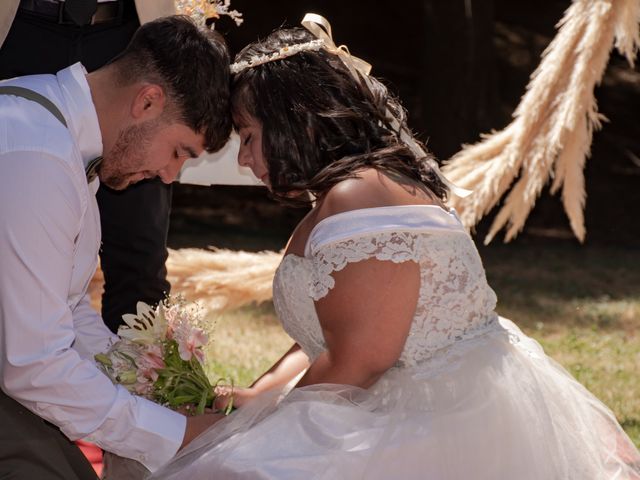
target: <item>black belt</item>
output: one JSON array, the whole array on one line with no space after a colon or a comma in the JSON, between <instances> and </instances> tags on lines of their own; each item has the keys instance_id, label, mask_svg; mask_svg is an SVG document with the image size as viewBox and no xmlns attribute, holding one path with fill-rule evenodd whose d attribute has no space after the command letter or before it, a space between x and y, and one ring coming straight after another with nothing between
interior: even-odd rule
<instances>
[{"instance_id":1,"label":"black belt","mask_svg":"<svg viewBox=\"0 0 640 480\"><path fill-rule=\"evenodd\" d=\"M64 3L56 0L21 0L19 6L22 11L57 24L77 25L72 20L68 18L64 11ZM113 1L98 3L96 11L87 24L92 25L114 22L119 22L123 20L124 4L124 0L115 0Z\"/></svg>"}]
</instances>

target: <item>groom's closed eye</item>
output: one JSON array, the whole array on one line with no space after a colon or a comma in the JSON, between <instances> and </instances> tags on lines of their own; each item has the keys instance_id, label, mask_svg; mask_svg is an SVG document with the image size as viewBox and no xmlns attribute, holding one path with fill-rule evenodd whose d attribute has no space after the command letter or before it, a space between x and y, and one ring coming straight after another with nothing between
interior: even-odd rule
<instances>
[{"instance_id":1,"label":"groom's closed eye","mask_svg":"<svg viewBox=\"0 0 640 480\"><path fill-rule=\"evenodd\" d=\"M196 150L189 146L181 145L182 149L186 152L189 157L193 159L198 158L199 155L198 154L196 151Z\"/></svg>"},{"instance_id":2,"label":"groom's closed eye","mask_svg":"<svg viewBox=\"0 0 640 480\"><path fill-rule=\"evenodd\" d=\"M246 147L249 143L252 137L252 134L251 134L247 135L247 136L243 142L243 143Z\"/></svg>"},{"instance_id":3,"label":"groom's closed eye","mask_svg":"<svg viewBox=\"0 0 640 480\"><path fill-rule=\"evenodd\" d=\"M188 146L182 145L181 144L179 148L175 150L174 154L175 158L181 158L186 157L194 159L194 158L198 158L199 155L198 155L194 149Z\"/></svg>"}]
</instances>

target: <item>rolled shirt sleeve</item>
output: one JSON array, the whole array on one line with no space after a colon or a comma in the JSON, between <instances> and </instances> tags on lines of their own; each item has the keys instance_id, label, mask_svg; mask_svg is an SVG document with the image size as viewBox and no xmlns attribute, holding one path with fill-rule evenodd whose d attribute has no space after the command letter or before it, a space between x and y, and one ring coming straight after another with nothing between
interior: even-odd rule
<instances>
[{"instance_id":1,"label":"rolled shirt sleeve","mask_svg":"<svg viewBox=\"0 0 640 480\"><path fill-rule=\"evenodd\" d=\"M131 394L120 386L116 386L93 364L92 353L106 345L112 337L98 316L90 312L87 297L75 306L70 304L69 291L76 255L76 240L82 229L83 205L77 177L61 159L43 152L0 153L0 253L0 386L4 392L41 417L60 427L61 431L72 440L88 437L106 450L141 462L153 472L175 455L182 442L186 425L184 416Z\"/></svg>"}]
</instances>

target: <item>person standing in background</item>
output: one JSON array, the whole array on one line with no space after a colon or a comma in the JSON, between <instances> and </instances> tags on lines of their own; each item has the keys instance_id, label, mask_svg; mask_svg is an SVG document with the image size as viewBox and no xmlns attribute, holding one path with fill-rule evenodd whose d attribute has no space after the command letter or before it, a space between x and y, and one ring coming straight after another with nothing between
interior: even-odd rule
<instances>
[{"instance_id":1,"label":"person standing in background","mask_svg":"<svg viewBox=\"0 0 640 480\"><path fill-rule=\"evenodd\" d=\"M89 72L95 71L124 50L141 23L176 13L173 0L80 0L1 0L0 5L0 80L24 75L54 73L76 62L81 62ZM102 304L102 316L107 326L116 333L124 313L135 313L136 302L159 303L170 290L165 263L167 256L167 238L171 205L172 187L155 178L141 182L124 191L117 192L101 184L97 197L101 216L102 242L100 256L105 282Z\"/></svg>"}]
</instances>

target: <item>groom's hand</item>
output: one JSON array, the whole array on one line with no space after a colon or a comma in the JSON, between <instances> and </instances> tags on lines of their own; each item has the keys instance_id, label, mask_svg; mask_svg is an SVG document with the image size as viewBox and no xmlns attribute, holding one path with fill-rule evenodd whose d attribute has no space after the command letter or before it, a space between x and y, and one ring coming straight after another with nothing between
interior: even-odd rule
<instances>
[{"instance_id":1,"label":"groom's hand","mask_svg":"<svg viewBox=\"0 0 640 480\"><path fill-rule=\"evenodd\" d=\"M223 414L204 414L195 416L187 417L187 422L183 441L180 450L215 423L225 417Z\"/></svg>"}]
</instances>

